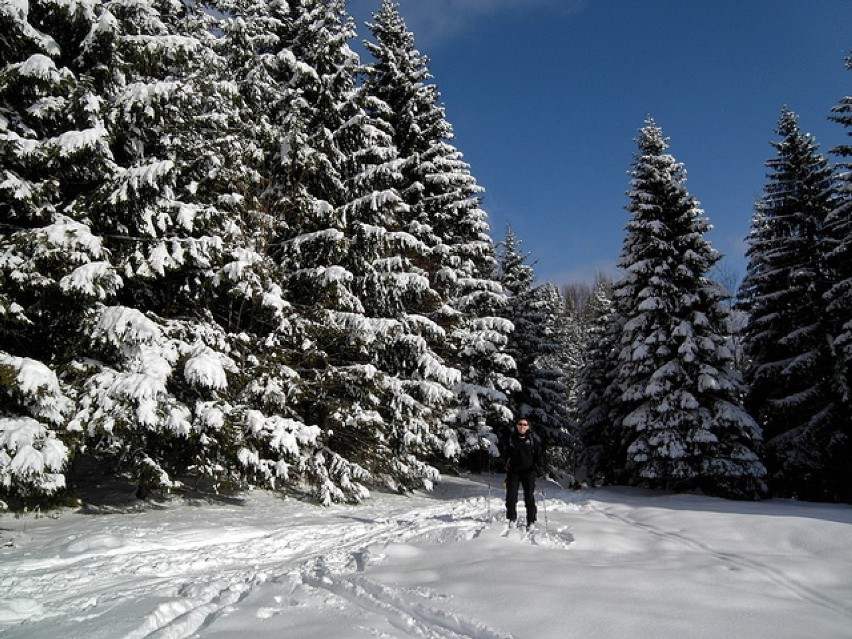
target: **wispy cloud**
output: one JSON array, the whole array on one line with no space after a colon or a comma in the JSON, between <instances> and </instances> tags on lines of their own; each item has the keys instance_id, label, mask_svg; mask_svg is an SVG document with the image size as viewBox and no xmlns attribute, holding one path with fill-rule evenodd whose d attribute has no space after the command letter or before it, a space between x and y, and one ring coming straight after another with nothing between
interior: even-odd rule
<instances>
[{"instance_id":1,"label":"wispy cloud","mask_svg":"<svg viewBox=\"0 0 852 639\"><path fill-rule=\"evenodd\" d=\"M419 48L428 52L429 48L456 37L468 29L475 28L476 20L485 17L524 11L547 11L560 15L572 14L581 11L591 0L397 0L402 15L409 27L415 34ZM358 7L379 6L379 0L350 0L350 8L358 12Z\"/></svg>"}]
</instances>

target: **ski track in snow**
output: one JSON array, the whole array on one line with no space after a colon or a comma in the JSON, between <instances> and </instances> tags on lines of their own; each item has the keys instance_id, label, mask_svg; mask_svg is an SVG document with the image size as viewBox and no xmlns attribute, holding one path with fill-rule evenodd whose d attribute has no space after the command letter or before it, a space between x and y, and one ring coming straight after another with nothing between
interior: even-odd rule
<instances>
[{"instance_id":1,"label":"ski track in snow","mask_svg":"<svg viewBox=\"0 0 852 639\"><path fill-rule=\"evenodd\" d=\"M720 551L679 532L664 530L658 527L615 512L611 509L594 506L592 510L600 513L606 517L643 531L658 538L683 544L693 550L706 554L736 570L751 570L761 574L771 582L801 599L838 613L852 620L852 607L828 596L776 568L742 554Z\"/></svg>"},{"instance_id":2,"label":"ski track in snow","mask_svg":"<svg viewBox=\"0 0 852 639\"><path fill-rule=\"evenodd\" d=\"M431 639L511 639L511 635L502 634L482 623L465 619L457 615L445 612L410 600L402 591L385 586L364 577L337 576L318 565L310 575L303 575L303 582L315 588L324 589L345 599L365 610L382 616L395 628L413 636L424 637Z\"/></svg>"},{"instance_id":3,"label":"ski track in snow","mask_svg":"<svg viewBox=\"0 0 852 639\"><path fill-rule=\"evenodd\" d=\"M442 502L431 508L420 508L379 519L341 517L315 525L300 523L264 535L250 529L230 530L219 539L159 529L161 543L155 543L151 529L141 533L128 524L113 525L105 518L104 532L84 539L72 539L59 549L59 554L48 559L11 561L0 567L0 591L16 595L4 601L5 611L0 607L0 635L5 629L26 632L26 624L9 627L7 623L60 617L82 625L129 601L155 597L160 601L124 639L186 639L196 635L239 604L254 588L268 582L289 583L291 592L298 586L329 592L370 614L378 615L404 635L437 639L512 639L482 622L465 618L411 599L410 594L378 583L361 575L371 558L370 547L392 544L460 542L472 540L493 527L485 515L486 504L482 497ZM564 549L574 539L568 534L550 537L543 534L530 542ZM53 602L49 610L34 603L40 600ZM212 572L218 576L213 581L198 578Z\"/></svg>"}]
</instances>

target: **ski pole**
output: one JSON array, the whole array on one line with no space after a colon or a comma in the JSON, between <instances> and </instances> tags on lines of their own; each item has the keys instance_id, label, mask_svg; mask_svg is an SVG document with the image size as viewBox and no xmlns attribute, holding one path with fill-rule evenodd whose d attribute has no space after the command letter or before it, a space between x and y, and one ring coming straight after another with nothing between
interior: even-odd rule
<instances>
[{"instance_id":1,"label":"ski pole","mask_svg":"<svg viewBox=\"0 0 852 639\"><path fill-rule=\"evenodd\" d=\"M488 488L487 505L487 519L490 523L491 519L491 510L490 506L491 496L492 482L491 469L490 456L489 454L488 463L488 475L487 484Z\"/></svg>"},{"instance_id":2,"label":"ski pole","mask_svg":"<svg viewBox=\"0 0 852 639\"><path fill-rule=\"evenodd\" d=\"M546 506L545 479L542 479L541 483L541 487L542 501L545 523L545 533L549 535L549 525Z\"/></svg>"},{"instance_id":3,"label":"ski pole","mask_svg":"<svg viewBox=\"0 0 852 639\"><path fill-rule=\"evenodd\" d=\"M492 485L491 464L490 454L484 447L480 449L483 453L487 455L487 499L486 503L487 507L487 521L491 522L491 510L490 506ZM485 443L485 440L481 440L481 445Z\"/></svg>"}]
</instances>

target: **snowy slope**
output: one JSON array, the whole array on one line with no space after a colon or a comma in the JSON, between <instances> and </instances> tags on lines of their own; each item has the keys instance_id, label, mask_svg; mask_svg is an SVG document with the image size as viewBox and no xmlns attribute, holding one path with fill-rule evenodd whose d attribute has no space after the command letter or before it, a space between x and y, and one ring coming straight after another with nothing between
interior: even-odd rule
<instances>
[{"instance_id":1,"label":"snowy slope","mask_svg":"<svg viewBox=\"0 0 852 639\"><path fill-rule=\"evenodd\" d=\"M507 538L500 537L501 494L481 480L446 478L432 493L407 496L377 494L364 506L323 508L257 490L239 500L212 503L177 500L139 512L94 515L63 511L58 517L0 516L0 637L31 639L78 638L178 639L187 637L316 638L411 637L493 639L593 638L850 638L852 628L852 507L779 501L751 503L623 489L564 491L550 484L546 503L539 503L540 532L535 545L515 531Z\"/></svg>"}]
</instances>

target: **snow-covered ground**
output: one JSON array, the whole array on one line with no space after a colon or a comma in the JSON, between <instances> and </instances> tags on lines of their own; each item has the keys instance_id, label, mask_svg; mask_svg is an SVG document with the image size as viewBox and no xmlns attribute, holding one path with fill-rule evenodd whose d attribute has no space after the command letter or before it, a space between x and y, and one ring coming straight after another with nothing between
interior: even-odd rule
<instances>
[{"instance_id":1,"label":"snow-covered ground","mask_svg":"<svg viewBox=\"0 0 852 639\"><path fill-rule=\"evenodd\" d=\"M698 638L852 638L852 506L775 501L751 503L623 489L565 491L549 483L546 504L539 503L541 531L532 543L517 531L503 539L501 491L481 479L445 478L433 492L406 496L377 494L365 505L324 508L257 490L240 499L211 502L176 500L143 511L93 515L67 510L49 517L0 515L0 637L36 639L319 638L411 637L497 639Z\"/></svg>"}]
</instances>

